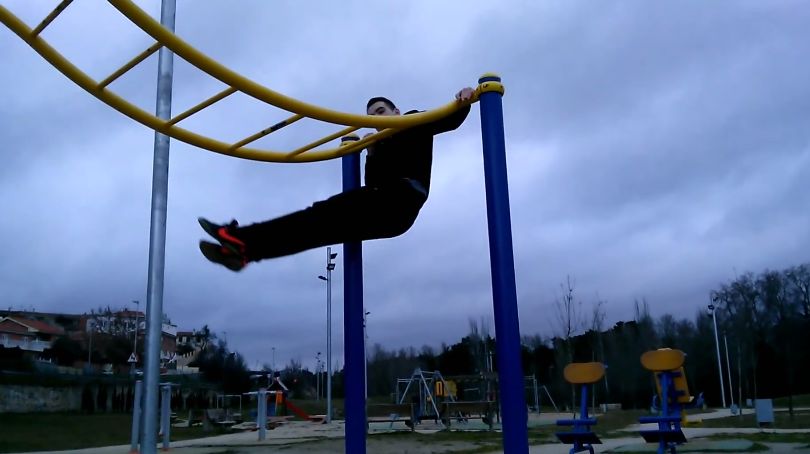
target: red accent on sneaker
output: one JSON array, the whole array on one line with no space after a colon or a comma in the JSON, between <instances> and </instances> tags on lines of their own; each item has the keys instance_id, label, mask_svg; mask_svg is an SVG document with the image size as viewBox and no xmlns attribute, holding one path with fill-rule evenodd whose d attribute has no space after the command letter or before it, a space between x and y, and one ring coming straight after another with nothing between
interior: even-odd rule
<instances>
[{"instance_id":1,"label":"red accent on sneaker","mask_svg":"<svg viewBox=\"0 0 810 454\"><path fill-rule=\"evenodd\" d=\"M243 253L245 248L245 243L229 234L226 227L220 227L217 232L219 236L226 240L239 246Z\"/></svg>"}]
</instances>

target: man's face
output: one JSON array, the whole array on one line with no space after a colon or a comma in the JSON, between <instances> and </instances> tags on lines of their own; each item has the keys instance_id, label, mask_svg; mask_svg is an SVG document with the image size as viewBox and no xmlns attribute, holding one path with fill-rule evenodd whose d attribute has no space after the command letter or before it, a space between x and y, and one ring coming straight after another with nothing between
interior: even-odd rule
<instances>
[{"instance_id":1,"label":"man's face","mask_svg":"<svg viewBox=\"0 0 810 454\"><path fill-rule=\"evenodd\" d=\"M377 101L368 107L367 112L368 115L376 115L387 116L400 115L400 111L396 108L392 109L385 101ZM376 127L377 131L380 131L385 128L377 128Z\"/></svg>"}]
</instances>

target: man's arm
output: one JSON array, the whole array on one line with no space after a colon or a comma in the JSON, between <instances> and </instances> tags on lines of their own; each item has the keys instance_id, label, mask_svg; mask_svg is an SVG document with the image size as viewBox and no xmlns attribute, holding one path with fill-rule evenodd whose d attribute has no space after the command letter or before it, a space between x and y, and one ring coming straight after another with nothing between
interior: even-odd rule
<instances>
[{"instance_id":1,"label":"man's arm","mask_svg":"<svg viewBox=\"0 0 810 454\"><path fill-rule=\"evenodd\" d=\"M470 105L468 104L448 116L429 124L430 131L434 135L457 129L465 120L470 111ZM469 87L465 87L455 95L456 102L460 104L468 102L472 97L474 93L473 89Z\"/></svg>"}]
</instances>

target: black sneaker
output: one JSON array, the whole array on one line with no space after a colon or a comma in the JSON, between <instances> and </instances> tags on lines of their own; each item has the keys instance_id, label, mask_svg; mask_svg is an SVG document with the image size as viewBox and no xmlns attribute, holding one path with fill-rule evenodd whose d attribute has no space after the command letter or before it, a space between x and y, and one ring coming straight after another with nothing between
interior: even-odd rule
<instances>
[{"instance_id":1,"label":"black sneaker","mask_svg":"<svg viewBox=\"0 0 810 454\"><path fill-rule=\"evenodd\" d=\"M243 255L234 253L231 249L225 246L201 240L199 244L200 250L205 257L205 258L214 263L224 266L230 270L236 272L240 271L247 266L248 261Z\"/></svg>"},{"instance_id":2,"label":"black sneaker","mask_svg":"<svg viewBox=\"0 0 810 454\"><path fill-rule=\"evenodd\" d=\"M225 247L230 250L233 254L243 256L245 255L245 243L232 235L231 230L239 226L235 219L226 225L221 225L213 223L199 216L198 221L202 228L211 236L218 241Z\"/></svg>"}]
</instances>

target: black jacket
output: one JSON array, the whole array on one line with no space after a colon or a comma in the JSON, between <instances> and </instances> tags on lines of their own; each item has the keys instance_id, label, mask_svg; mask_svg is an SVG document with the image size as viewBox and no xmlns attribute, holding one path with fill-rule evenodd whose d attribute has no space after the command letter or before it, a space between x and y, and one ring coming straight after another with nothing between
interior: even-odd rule
<instances>
[{"instance_id":1,"label":"black jacket","mask_svg":"<svg viewBox=\"0 0 810 454\"><path fill-rule=\"evenodd\" d=\"M397 133L374 144L370 149L366 158L365 171L365 186L380 186L406 178L418 181L429 192L432 161L433 139L434 135L454 130L464 122L470 110L470 106L466 106L444 118ZM418 112L414 110L406 113L406 115Z\"/></svg>"}]
</instances>

